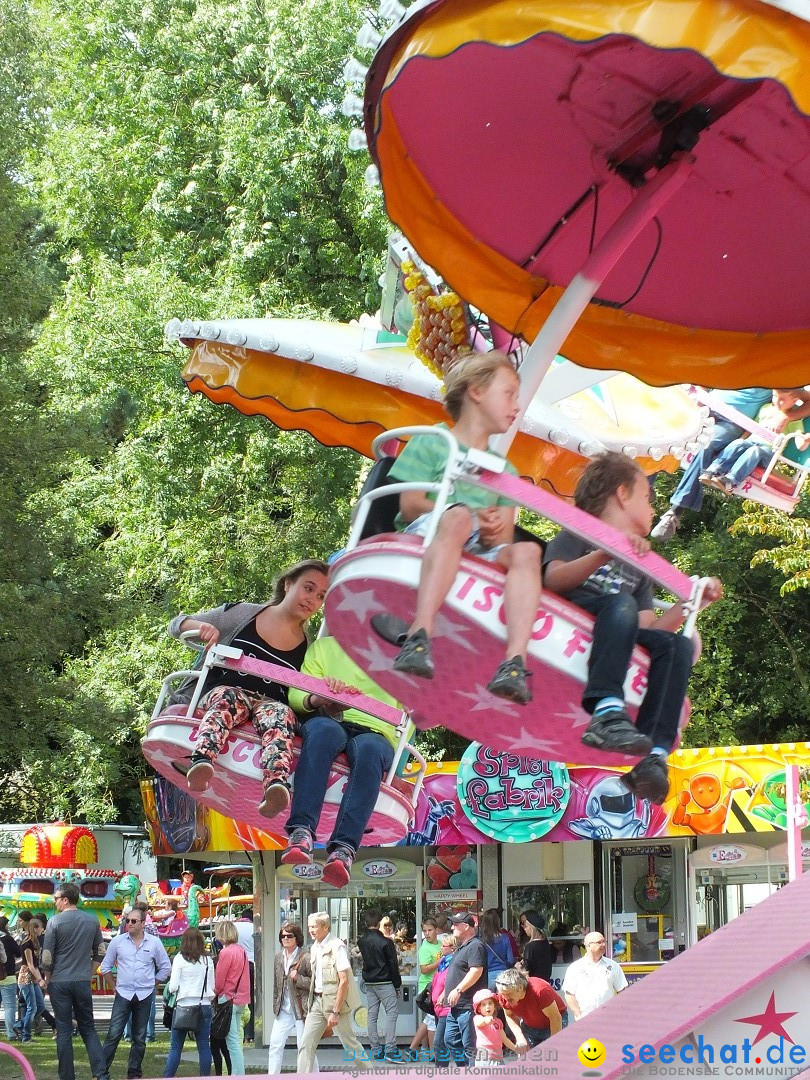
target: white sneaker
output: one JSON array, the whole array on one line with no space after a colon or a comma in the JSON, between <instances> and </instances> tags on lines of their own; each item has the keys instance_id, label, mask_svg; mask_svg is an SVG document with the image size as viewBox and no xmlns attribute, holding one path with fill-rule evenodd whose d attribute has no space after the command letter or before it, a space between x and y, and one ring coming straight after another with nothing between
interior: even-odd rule
<instances>
[{"instance_id":1,"label":"white sneaker","mask_svg":"<svg viewBox=\"0 0 810 1080\"><path fill-rule=\"evenodd\" d=\"M664 513L650 534L651 538L656 540L667 541L673 538L678 529L680 522L679 516L675 510L671 508Z\"/></svg>"}]
</instances>

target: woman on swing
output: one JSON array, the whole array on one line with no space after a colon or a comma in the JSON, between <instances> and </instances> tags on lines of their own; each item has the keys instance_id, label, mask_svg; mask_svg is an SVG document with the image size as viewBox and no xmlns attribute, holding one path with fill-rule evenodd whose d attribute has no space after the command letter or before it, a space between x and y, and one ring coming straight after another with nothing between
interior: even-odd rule
<instances>
[{"instance_id":1,"label":"woman on swing","mask_svg":"<svg viewBox=\"0 0 810 1080\"><path fill-rule=\"evenodd\" d=\"M254 675L213 667L206 681L199 704L204 713L200 721L187 778L190 791L203 792L212 780L216 758L224 746L231 729L250 719L261 740L261 761L264 796L258 812L271 819L289 807L292 742L298 723L287 702L288 687ZM181 613L169 623L169 635L176 637L193 630L206 646L219 643L243 650L244 655L299 671L309 643L304 630L306 622L321 609L326 594L328 568L325 562L313 559L301 562L282 573L275 583L273 597L264 604L242 603L227 604L189 616ZM188 684L178 691L181 697Z\"/></svg>"}]
</instances>

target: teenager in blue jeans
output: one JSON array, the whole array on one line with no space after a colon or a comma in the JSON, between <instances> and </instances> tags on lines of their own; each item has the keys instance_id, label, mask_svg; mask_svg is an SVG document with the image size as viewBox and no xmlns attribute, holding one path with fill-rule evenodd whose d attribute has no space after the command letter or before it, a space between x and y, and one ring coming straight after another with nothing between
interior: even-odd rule
<instances>
[{"instance_id":1,"label":"teenager in blue jeans","mask_svg":"<svg viewBox=\"0 0 810 1080\"><path fill-rule=\"evenodd\" d=\"M596 616L583 705L592 718L581 740L586 746L645 756L622 780L636 796L660 804L667 798L669 783L666 759L674 745L694 657L692 641L675 633L684 620L681 604L655 617L650 580L634 565L625 564L570 533L561 532L546 548L546 586ZM646 539L653 517L648 480L639 467L622 453L608 453L594 459L582 475L575 491L575 504L625 534L640 557L650 549ZM634 645L642 645L650 655L647 688L635 726L625 708L624 687ZM712 578L704 593L704 604L722 597L722 584Z\"/></svg>"},{"instance_id":2,"label":"teenager in blue jeans","mask_svg":"<svg viewBox=\"0 0 810 1080\"><path fill-rule=\"evenodd\" d=\"M335 887L348 885L354 859L375 806L382 781L391 766L398 735L392 725L353 708L345 709L326 698L290 689L289 703L302 717L300 754L294 778L291 810L286 827L289 840L280 861L288 866L313 862L314 839L323 806L333 762L344 752L349 762L349 774L327 849L329 854L323 870L323 881ZM331 637L322 637L309 647L301 669L303 673L323 678L334 692L361 693L389 705L397 706L395 699L372 681Z\"/></svg>"}]
</instances>

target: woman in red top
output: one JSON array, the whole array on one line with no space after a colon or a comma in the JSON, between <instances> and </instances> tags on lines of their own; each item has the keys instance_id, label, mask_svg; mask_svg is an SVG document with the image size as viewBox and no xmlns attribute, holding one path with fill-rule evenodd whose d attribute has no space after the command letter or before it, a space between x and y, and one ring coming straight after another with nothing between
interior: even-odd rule
<instances>
[{"instance_id":1,"label":"woman in red top","mask_svg":"<svg viewBox=\"0 0 810 1080\"><path fill-rule=\"evenodd\" d=\"M217 1002L233 1000L233 1007L231 1025L226 1040L226 1046L230 1056L230 1074L240 1076L245 1073L243 1049L243 1012L250 999L249 965L246 951L238 942L238 933L233 921L227 920L219 924L214 937L223 945L216 964L214 989Z\"/></svg>"}]
</instances>

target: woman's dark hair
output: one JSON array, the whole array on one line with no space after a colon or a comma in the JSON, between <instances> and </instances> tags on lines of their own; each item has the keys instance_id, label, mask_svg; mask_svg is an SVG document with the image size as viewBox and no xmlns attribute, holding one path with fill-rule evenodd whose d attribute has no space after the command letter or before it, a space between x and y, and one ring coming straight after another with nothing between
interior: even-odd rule
<instances>
[{"instance_id":1,"label":"woman's dark hair","mask_svg":"<svg viewBox=\"0 0 810 1080\"><path fill-rule=\"evenodd\" d=\"M496 908L491 908L484 911L481 916L479 922L479 935L484 942L490 944L500 937L502 931L500 915Z\"/></svg>"},{"instance_id":2,"label":"woman's dark hair","mask_svg":"<svg viewBox=\"0 0 810 1080\"><path fill-rule=\"evenodd\" d=\"M296 943L299 948L303 946L304 941L303 930L299 924L292 922L285 922L281 927L279 933L279 942L282 943L282 932L285 931L294 935Z\"/></svg>"},{"instance_id":3,"label":"woman's dark hair","mask_svg":"<svg viewBox=\"0 0 810 1080\"><path fill-rule=\"evenodd\" d=\"M197 928L189 927L182 935L180 946L180 952L184 959L190 963L194 963L198 962L205 952L205 940L202 934Z\"/></svg>"},{"instance_id":4,"label":"woman's dark hair","mask_svg":"<svg viewBox=\"0 0 810 1080\"><path fill-rule=\"evenodd\" d=\"M597 517L601 515L609 499L622 487L632 488L639 476L644 477L644 473L635 462L623 453L615 452L608 452L595 457L582 474L575 489L574 500L576 506Z\"/></svg>"},{"instance_id":5,"label":"woman's dark hair","mask_svg":"<svg viewBox=\"0 0 810 1080\"><path fill-rule=\"evenodd\" d=\"M328 577L329 566L324 560L310 559L298 563L282 572L274 583L274 590L270 602L270 606L276 606L282 602L286 593L286 586L294 582L308 571L316 571Z\"/></svg>"}]
</instances>

